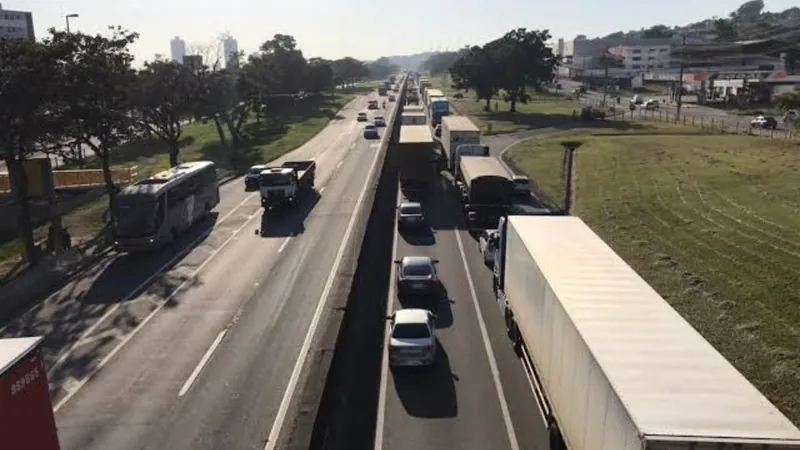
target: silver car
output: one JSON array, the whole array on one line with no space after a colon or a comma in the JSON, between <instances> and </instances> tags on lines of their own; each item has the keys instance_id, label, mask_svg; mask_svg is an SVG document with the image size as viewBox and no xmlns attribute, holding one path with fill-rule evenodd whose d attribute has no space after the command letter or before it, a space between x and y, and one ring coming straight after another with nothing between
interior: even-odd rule
<instances>
[{"instance_id":1,"label":"silver car","mask_svg":"<svg viewBox=\"0 0 800 450\"><path fill-rule=\"evenodd\" d=\"M403 202L398 208L398 227L401 228L421 227L425 225L425 219L423 213L422 205L417 202Z\"/></svg>"},{"instance_id":2,"label":"silver car","mask_svg":"<svg viewBox=\"0 0 800 450\"><path fill-rule=\"evenodd\" d=\"M435 362L437 353L435 322L435 316L430 310L414 308L396 310L389 318L391 322L391 330L389 346L389 365L393 367L412 366L430 366Z\"/></svg>"},{"instance_id":3,"label":"silver car","mask_svg":"<svg viewBox=\"0 0 800 450\"><path fill-rule=\"evenodd\" d=\"M398 266L396 273L397 292L401 297L418 296L431 296L440 295L442 287L437 275L436 265L439 261L426 256L407 256L395 261Z\"/></svg>"}]
</instances>

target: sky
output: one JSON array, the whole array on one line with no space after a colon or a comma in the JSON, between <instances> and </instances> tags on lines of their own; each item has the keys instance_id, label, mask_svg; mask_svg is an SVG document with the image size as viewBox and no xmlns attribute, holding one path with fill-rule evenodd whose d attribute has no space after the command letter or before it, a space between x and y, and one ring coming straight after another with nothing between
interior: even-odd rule
<instances>
[{"instance_id":1,"label":"sky","mask_svg":"<svg viewBox=\"0 0 800 450\"><path fill-rule=\"evenodd\" d=\"M250 54L277 32L294 36L306 57L342 58L347 55L368 61L383 56L402 55L434 50L452 50L470 44L483 44L515 28L548 29L554 38L572 39L579 34L598 37L620 30L645 28L656 24L683 25L715 16L725 16L744 2L737 0L680 0L658 1L624 0L589 0L567 3L537 0L441 0L435 1L407 0L384 2L369 0L316 1L312 0L228 0L224 1L195 0L0 0L4 9L32 11L37 37L45 36L49 28L65 28L65 14L80 14L71 20L70 28L86 33L107 33L107 25L119 25L140 34L139 41L131 48L139 64L159 54L169 56L169 40L178 35L190 44L207 45L222 33L230 33L239 43L240 50ZM798 0L765 0L767 11L780 11L798 5Z\"/></svg>"}]
</instances>

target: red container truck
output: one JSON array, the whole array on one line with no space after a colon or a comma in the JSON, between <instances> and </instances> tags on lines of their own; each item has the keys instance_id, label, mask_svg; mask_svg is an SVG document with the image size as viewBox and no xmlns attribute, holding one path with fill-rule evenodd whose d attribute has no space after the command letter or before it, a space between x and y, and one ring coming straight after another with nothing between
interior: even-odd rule
<instances>
[{"instance_id":1,"label":"red container truck","mask_svg":"<svg viewBox=\"0 0 800 450\"><path fill-rule=\"evenodd\" d=\"M40 349L43 337L26 337L23 338L0 339L0 447L4 450L60 450L46 371Z\"/></svg>"}]
</instances>

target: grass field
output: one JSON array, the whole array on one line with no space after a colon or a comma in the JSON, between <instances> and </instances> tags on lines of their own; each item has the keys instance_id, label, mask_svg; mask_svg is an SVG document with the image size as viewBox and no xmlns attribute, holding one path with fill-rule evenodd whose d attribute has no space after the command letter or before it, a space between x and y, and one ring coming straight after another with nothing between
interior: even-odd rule
<instances>
[{"instance_id":1,"label":"grass field","mask_svg":"<svg viewBox=\"0 0 800 450\"><path fill-rule=\"evenodd\" d=\"M183 127L180 161L207 159L215 161L220 168L236 173L255 163L269 161L301 146L324 128L342 107L360 95L364 95L374 90L379 82L369 82L339 90L334 97L328 96L318 102L311 102L287 111L276 120L262 120L259 124L252 119L242 128L249 137L248 142L240 149L233 151L230 145L230 137L226 128L227 145L222 144L213 122L204 123L196 122ZM112 166L138 166L140 176L147 177L158 171L169 167L168 147L161 141L145 139L123 145L111 152ZM103 230L107 201L104 197L67 214L64 218L64 222L76 242L91 239ZM17 240L0 245L0 283L20 270L21 241ZM34 231L38 240L45 239L47 227L41 227ZM99 167L99 161L90 159L89 168Z\"/></svg>"},{"instance_id":2,"label":"grass field","mask_svg":"<svg viewBox=\"0 0 800 450\"><path fill-rule=\"evenodd\" d=\"M508 157L509 162L532 177L552 198L563 198L562 163L563 151L560 140L579 138L585 142L576 155L576 199L573 214L579 215L796 424L800 423L800 293L797 288L800 263L800 153L797 146L753 137L729 135L704 135L699 129L650 123L647 127L630 131L600 130L575 130L519 144Z\"/></svg>"},{"instance_id":3,"label":"grass field","mask_svg":"<svg viewBox=\"0 0 800 450\"><path fill-rule=\"evenodd\" d=\"M468 116L479 126L485 135L507 133L519 130L545 127L555 123L571 119L573 110L580 110L579 103L554 93L532 93L532 98L527 104L517 103L517 113L509 112L510 104L499 98L490 101L491 112L484 111L485 101L475 102L474 93L463 93L463 98L456 98L457 91L453 90L447 77L431 77L432 87L442 90L451 103L451 107L460 114Z\"/></svg>"}]
</instances>

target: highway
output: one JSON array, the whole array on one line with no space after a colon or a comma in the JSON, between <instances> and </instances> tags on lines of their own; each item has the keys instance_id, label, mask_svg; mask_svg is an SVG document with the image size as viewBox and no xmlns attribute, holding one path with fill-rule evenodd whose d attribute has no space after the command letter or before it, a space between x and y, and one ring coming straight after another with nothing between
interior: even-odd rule
<instances>
[{"instance_id":1,"label":"highway","mask_svg":"<svg viewBox=\"0 0 800 450\"><path fill-rule=\"evenodd\" d=\"M317 164L317 197L287 215L262 215L258 195L245 192L240 179L221 187L221 202L213 219L197 228L173 247L150 255L117 256L88 272L7 325L1 336L46 335L45 352L62 449L272 449L284 438L292 421L292 399L302 386L304 357L315 351L314 334L330 314L325 302L339 287L340 263L355 224L353 211L362 206L377 159L379 140L367 141L362 137L363 123L355 122L356 113L366 110L367 97L359 97L344 108L337 119L304 146L276 161L313 158ZM378 110L374 115L390 116L391 111Z\"/></svg>"},{"instance_id":2,"label":"highway","mask_svg":"<svg viewBox=\"0 0 800 450\"><path fill-rule=\"evenodd\" d=\"M420 234L399 233L395 228L392 260L406 256L429 256L439 260L438 273L446 289L446 295L429 306L437 315L439 350L438 360L431 369L418 371L393 371L388 369L385 337L375 436L374 450L429 449L527 449L546 448L547 438L544 423L526 373L506 337L504 325L495 302L491 282L491 271L483 262L477 242L465 228L460 204L449 180L442 179L441 183L421 200L431 230ZM387 312L402 307L391 282L387 299ZM402 194L398 194L398 205L402 200ZM406 307L419 305L406 303Z\"/></svg>"}]
</instances>

